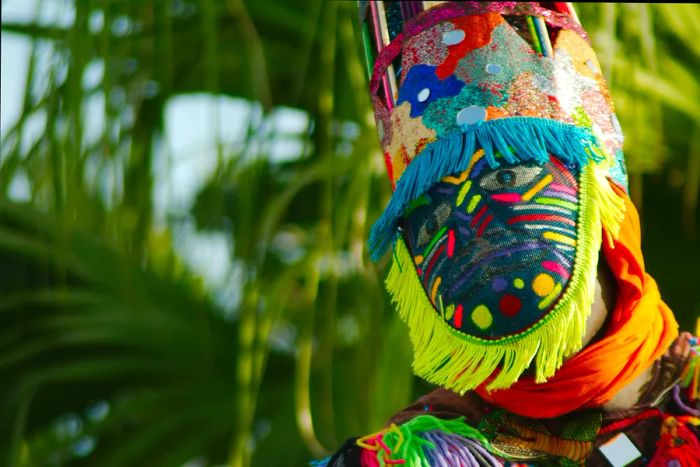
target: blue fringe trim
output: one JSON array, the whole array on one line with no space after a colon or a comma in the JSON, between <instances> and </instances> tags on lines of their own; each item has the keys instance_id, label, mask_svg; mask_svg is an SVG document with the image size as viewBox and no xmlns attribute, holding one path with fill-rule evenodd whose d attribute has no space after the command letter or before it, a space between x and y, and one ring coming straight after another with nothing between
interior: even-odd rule
<instances>
[{"instance_id":1,"label":"blue fringe trim","mask_svg":"<svg viewBox=\"0 0 700 467\"><path fill-rule=\"evenodd\" d=\"M554 120L534 117L511 117L480 122L462 127L461 131L453 133L430 144L410 163L400 178L388 206L372 227L368 243L371 258L376 261L385 253L395 236L398 220L409 203L423 194L435 183L445 176L459 173L467 169L473 155L478 148L483 148L486 161L493 169L500 165L495 156L499 152L508 164L533 161L541 165L549 161L549 154L555 155L564 162L583 166L592 160L598 162L604 159L604 155L595 136L588 129Z\"/></svg>"},{"instance_id":2,"label":"blue fringe trim","mask_svg":"<svg viewBox=\"0 0 700 467\"><path fill-rule=\"evenodd\" d=\"M313 460L309 462L309 466L312 467L327 467L332 457L333 456L327 456L326 458L319 460Z\"/></svg>"}]
</instances>

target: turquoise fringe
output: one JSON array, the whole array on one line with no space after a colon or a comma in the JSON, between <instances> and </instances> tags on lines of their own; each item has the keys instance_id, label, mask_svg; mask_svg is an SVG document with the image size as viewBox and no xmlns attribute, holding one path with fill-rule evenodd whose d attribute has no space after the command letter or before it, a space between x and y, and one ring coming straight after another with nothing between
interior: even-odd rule
<instances>
[{"instance_id":1,"label":"turquoise fringe","mask_svg":"<svg viewBox=\"0 0 700 467\"><path fill-rule=\"evenodd\" d=\"M312 467L327 467L332 457L333 456L328 456L323 459L319 460L313 460L309 462L309 466Z\"/></svg>"},{"instance_id":2,"label":"turquoise fringe","mask_svg":"<svg viewBox=\"0 0 700 467\"><path fill-rule=\"evenodd\" d=\"M400 178L390 202L380 217L372 227L368 243L370 255L376 262L385 252L394 239L398 220L409 203L423 194L435 183L445 176L459 173L467 169L473 155L478 148L483 148L486 161L493 169L500 165L496 158L496 152L500 154L507 163L534 162L541 165L549 161L549 154L555 155L564 162L583 166L592 160L597 162L605 159L596 137L588 129L550 119L530 117L512 117L479 122L465 126L458 132L453 133L430 144L410 163Z\"/></svg>"}]
</instances>

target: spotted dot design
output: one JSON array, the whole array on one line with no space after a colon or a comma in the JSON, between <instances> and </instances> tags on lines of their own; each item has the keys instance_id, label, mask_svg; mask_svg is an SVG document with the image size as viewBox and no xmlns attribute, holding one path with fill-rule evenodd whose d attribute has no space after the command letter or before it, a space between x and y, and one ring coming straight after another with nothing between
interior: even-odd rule
<instances>
[{"instance_id":1,"label":"spotted dot design","mask_svg":"<svg viewBox=\"0 0 700 467\"><path fill-rule=\"evenodd\" d=\"M422 115L429 104L436 100L457 95L466 84L452 75L444 79L439 79L435 73L436 67L428 65L415 65L407 73L399 92L397 103L398 106L407 100L410 104L410 115L412 119Z\"/></svg>"},{"instance_id":2,"label":"spotted dot design","mask_svg":"<svg viewBox=\"0 0 700 467\"><path fill-rule=\"evenodd\" d=\"M487 112L485 108L480 106L469 106L459 111L456 117L456 121L458 125L468 125L476 123L480 121L486 120Z\"/></svg>"},{"instance_id":3,"label":"spotted dot design","mask_svg":"<svg viewBox=\"0 0 700 467\"><path fill-rule=\"evenodd\" d=\"M493 322L493 317L490 310L487 306L482 304L477 306L473 311L471 315L472 320L480 329L484 330L489 328Z\"/></svg>"},{"instance_id":4,"label":"spotted dot design","mask_svg":"<svg viewBox=\"0 0 700 467\"><path fill-rule=\"evenodd\" d=\"M508 282L507 280L501 277L497 277L492 283L492 290L497 293L503 292L507 288Z\"/></svg>"},{"instance_id":5,"label":"spotted dot design","mask_svg":"<svg viewBox=\"0 0 700 467\"><path fill-rule=\"evenodd\" d=\"M494 75L500 73L502 69L500 65L490 63L486 65L485 70L488 73Z\"/></svg>"},{"instance_id":6,"label":"spotted dot design","mask_svg":"<svg viewBox=\"0 0 700 467\"><path fill-rule=\"evenodd\" d=\"M416 271L428 296L437 298L435 310L448 325L463 333L489 340L524 331L552 310L569 282L575 257L576 223L578 204L576 179L578 172L554 159L545 164L524 163L491 167L480 152L465 171L445 176L407 209L402 221L402 232L417 265Z\"/></svg>"},{"instance_id":7,"label":"spotted dot design","mask_svg":"<svg viewBox=\"0 0 700 467\"><path fill-rule=\"evenodd\" d=\"M537 275L533 281L532 286L533 291L540 297L545 297L554 289L555 285L554 279L550 275L543 273Z\"/></svg>"},{"instance_id":8,"label":"spotted dot design","mask_svg":"<svg viewBox=\"0 0 700 467\"><path fill-rule=\"evenodd\" d=\"M442 43L448 46L455 45L460 43L464 40L466 36L465 31L457 29L443 33L442 38Z\"/></svg>"},{"instance_id":9,"label":"spotted dot design","mask_svg":"<svg viewBox=\"0 0 700 467\"><path fill-rule=\"evenodd\" d=\"M430 91L428 88L424 88L417 94L417 98L418 102L423 102L427 101L430 95Z\"/></svg>"},{"instance_id":10,"label":"spotted dot design","mask_svg":"<svg viewBox=\"0 0 700 467\"><path fill-rule=\"evenodd\" d=\"M516 296L512 294L504 294L501 298L499 302L499 309L504 315L508 317L512 317L516 316L522 307L522 301Z\"/></svg>"}]
</instances>

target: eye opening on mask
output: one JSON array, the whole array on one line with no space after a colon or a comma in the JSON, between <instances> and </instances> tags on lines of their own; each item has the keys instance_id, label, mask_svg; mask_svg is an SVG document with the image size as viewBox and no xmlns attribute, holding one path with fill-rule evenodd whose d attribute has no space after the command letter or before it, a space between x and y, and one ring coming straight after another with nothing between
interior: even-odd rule
<instances>
[{"instance_id":1,"label":"eye opening on mask","mask_svg":"<svg viewBox=\"0 0 700 467\"><path fill-rule=\"evenodd\" d=\"M530 183L542 172L543 167L535 165L519 165L515 166L510 166L496 169L481 176L479 181L479 185L482 189L490 191L495 191L522 187Z\"/></svg>"}]
</instances>

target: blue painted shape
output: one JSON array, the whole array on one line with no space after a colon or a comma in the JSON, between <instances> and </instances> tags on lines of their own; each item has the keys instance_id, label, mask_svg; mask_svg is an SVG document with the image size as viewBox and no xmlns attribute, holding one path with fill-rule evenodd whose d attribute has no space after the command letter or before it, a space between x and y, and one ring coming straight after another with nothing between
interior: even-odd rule
<instances>
[{"instance_id":1,"label":"blue painted shape","mask_svg":"<svg viewBox=\"0 0 700 467\"><path fill-rule=\"evenodd\" d=\"M466 84L452 75L444 80L440 80L435 73L437 67L428 65L421 64L413 67L409 70L400 89L397 104L407 101L411 104L411 111L410 116L414 118L422 115L429 104L438 99L457 95L464 86ZM429 96L423 101L419 100L418 96L425 89L429 89ZM425 96L424 92L421 97Z\"/></svg>"},{"instance_id":2,"label":"blue painted shape","mask_svg":"<svg viewBox=\"0 0 700 467\"><path fill-rule=\"evenodd\" d=\"M449 46L454 45L461 43L464 39L466 35L464 31L460 29L453 30L443 33L442 38L442 43Z\"/></svg>"},{"instance_id":3,"label":"blue painted shape","mask_svg":"<svg viewBox=\"0 0 700 467\"><path fill-rule=\"evenodd\" d=\"M502 68L501 66L497 64L490 63L486 65L485 69L487 73L492 74L496 74L500 73Z\"/></svg>"}]
</instances>

